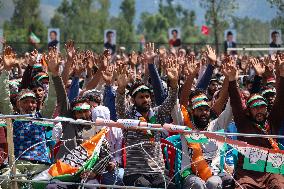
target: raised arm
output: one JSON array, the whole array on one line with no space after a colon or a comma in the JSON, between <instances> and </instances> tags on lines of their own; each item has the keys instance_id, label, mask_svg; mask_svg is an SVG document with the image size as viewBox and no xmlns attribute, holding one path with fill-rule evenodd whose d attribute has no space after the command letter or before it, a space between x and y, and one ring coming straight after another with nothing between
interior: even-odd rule
<instances>
[{"instance_id":1,"label":"raised arm","mask_svg":"<svg viewBox=\"0 0 284 189\"><path fill-rule=\"evenodd\" d=\"M216 64L217 58L216 54L214 49L207 45L207 58L209 61L209 63L204 74L201 79L198 83L196 88L206 90L210 82L214 69L214 65Z\"/></svg>"},{"instance_id":2,"label":"raised arm","mask_svg":"<svg viewBox=\"0 0 284 189\"><path fill-rule=\"evenodd\" d=\"M67 57L62 74L62 78L64 86L66 86L67 83L69 78L72 66L75 56L76 52L75 50L74 41L70 40L72 41L68 41L65 45L65 46Z\"/></svg>"},{"instance_id":3,"label":"raised arm","mask_svg":"<svg viewBox=\"0 0 284 189\"><path fill-rule=\"evenodd\" d=\"M102 57L100 58L99 63L100 64L99 68L95 74L92 79L86 86L85 90L90 90L96 88L96 87L99 83L102 77L102 71L104 71L107 67L109 64L111 58L111 54L109 50L107 50L109 49L105 50Z\"/></svg>"},{"instance_id":4,"label":"raised arm","mask_svg":"<svg viewBox=\"0 0 284 189\"><path fill-rule=\"evenodd\" d=\"M250 94L252 94L259 93L261 89L261 87L264 71L265 73L265 67L258 59L254 58L249 60L253 67L255 71L256 75L255 74L254 79L251 90L250 89Z\"/></svg>"},{"instance_id":5,"label":"raised arm","mask_svg":"<svg viewBox=\"0 0 284 189\"><path fill-rule=\"evenodd\" d=\"M166 99L167 95L164 88L162 84L162 81L156 67L154 63L155 56L156 56L155 52L154 43L147 43L145 49L144 54L143 54L146 65L148 65L148 69L151 80L151 83L153 87L153 89L156 105L161 105L164 101Z\"/></svg>"},{"instance_id":6,"label":"raised arm","mask_svg":"<svg viewBox=\"0 0 284 189\"><path fill-rule=\"evenodd\" d=\"M230 101L232 108L233 115L235 120L238 131L239 132L245 132L245 129L242 124L246 121L246 115L245 111L242 106L242 103L241 98L237 84L237 80L238 76L237 69L234 61L230 61L230 62L226 64L224 70L224 74L228 77L229 81L229 90L228 88L229 93Z\"/></svg>"},{"instance_id":7,"label":"raised arm","mask_svg":"<svg viewBox=\"0 0 284 189\"><path fill-rule=\"evenodd\" d=\"M191 90L193 82L195 77L199 71L199 69L195 61L195 57L193 56L188 56L187 59L184 72L185 72L186 79L184 84L182 87L180 98L180 104L187 108L188 105L188 100Z\"/></svg>"},{"instance_id":8,"label":"raised arm","mask_svg":"<svg viewBox=\"0 0 284 189\"><path fill-rule=\"evenodd\" d=\"M13 67L15 63L15 54L12 49L12 48L8 46L9 47L5 47L3 54L3 62L4 70L0 76L0 88L1 86L0 95L0 112L3 114L10 114L13 112L13 108L10 102L10 95L9 82L8 84L9 78L9 72Z\"/></svg>"},{"instance_id":9,"label":"raised arm","mask_svg":"<svg viewBox=\"0 0 284 189\"><path fill-rule=\"evenodd\" d=\"M32 76L33 65L37 62L36 61L38 55L38 51L36 49L34 50L29 54L28 65L25 70L23 74L23 76L20 84L20 88L23 89L29 88L30 84L31 84Z\"/></svg>"},{"instance_id":10,"label":"raised arm","mask_svg":"<svg viewBox=\"0 0 284 189\"><path fill-rule=\"evenodd\" d=\"M59 65L58 52L54 47L52 50L51 48L46 59L48 63L48 68L51 73L52 73L52 79L54 83L55 90L57 98L57 104L60 108L59 111L59 115L62 116L69 116L69 101L68 101L64 85L62 79L59 75Z\"/></svg>"},{"instance_id":11,"label":"raised arm","mask_svg":"<svg viewBox=\"0 0 284 189\"><path fill-rule=\"evenodd\" d=\"M157 109L157 116L158 120L162 123L166 121L165 118L165 117L170 115L172 110L176 104L178 91L178 79L179 81L178 63L177 58L173 58L175 59L168 59L167 62L167 70L166 68L168 78L170 82L170 86L169 95L162 105L161 105L154 109Z\"/></svg>"},{"instance_id":12,"label":"raised arm","mask_svg":"<svg viewBox=\"0 0 284 189\"><path fill-rule=\"evenodd\" d=\"M121 66L118 71L118 76L117 80L118 84L116 100L116 106L117 118L122 119L128 118L126 116L125 93L125 89L128 83L129 79L129 78L127 74L127 70L126 66Z\"/></svg>"},{"instance_id":13,"label":"raised arm","mask_svg":"<svg viewBox=\"0 0 284 189\"><path fill-rule=\"evenodd\" d=\"M278 67L279 77L279 85L276 91L276 97L271 111L268 118L269 120L272 124L273 133L278 134L280 130L281 126L281 122L283 122L284 118L284 113L283 109L284 105L284 53L280 54L282 55L279 55L277 60L279 65Z\"/></svg>"},{"instance_id":14,"label":"raised arm","mask_svg":"<svg viewBox=\"0 0 284 189\"><path fill-rule=\"evenodd\" d=\"M114 70L114 66L108 66L106 70L102 72L104 81L106 84L105 83L104 96L103 101L105 106L110 110L110 116L111 120L116 121L117 119L115 104L115 100L116 94L112 86L113 74Z\"/></svg>"},{"instance_id":15,"label":"raised arm","mask_svg":"<svg viewBox=\"0 0 284 189\"><path fill-rule=\"evenodd\" d=\"M212 109L216 115L220 115L222 113L224 106L225 103L227 102L229 94L228 93L229 80L228 77L225 77L219 96L215 102L212 106Z\"/></svg>"}]
</instances>

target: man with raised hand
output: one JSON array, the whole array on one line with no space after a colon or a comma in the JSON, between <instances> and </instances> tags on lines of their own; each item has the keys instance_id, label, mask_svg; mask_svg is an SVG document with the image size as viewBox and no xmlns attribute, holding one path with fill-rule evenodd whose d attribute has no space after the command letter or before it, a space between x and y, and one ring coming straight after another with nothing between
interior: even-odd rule
<instances>
[{"instance_id":1,"label":"man with raised hand","mask_svg":"<svg viewBox=\"0 0 284 189\"><path fill-rule=\"evenodd\" d=\"M232 62L225 67L225 73L229 78L229 95L233 113L238 132L243 133L276 135L279 133L280 127L284 117L284 113L283 109L284 105L284 57L283 54L278 57L279 85L276 92L276 97L272 108L270 112L268 112L267 107L268 106L266 101L260 94L254 94L248 99L246 109L243 108L238 86L237 85L238 71L235 64ZM283 175L264 172L259 172L251 170L247 170L243 168L244 160L244 156L239 154L238 163L235 176L238 184L237 188L258 188L262 189L269 188L280 189L284 188L284 179ZM253 138L241 136L237 138L248 143L248 144L276 150L279 150L276 140L272 138L255 137Z\"/></svg>"},{"instance_id":2,"label":"man with raised hand","mask_svg":"<svg viewBox=\"0 0 284 189\"><path fill-rule=\"evenodd\" d=\"M16 167L18 171L24 174L30 173L30 174L34 175L48 168L49 164L51 163L49 150L47 144L48 140L46 135L47 129L50 125L46 125L46 123L35 121L17 119L13 121L13 125L14 143L16 162ZM34 114L36 118L45 117L50 119L55 108L56 102L56 96L51 96L54 92L50 92L44 105L38 112L37 107L36 94L29 89L24 89L17 94L16 101L16 108L17 112L13 112L12 106L10 102L10 94L8 82L8 77L11 70L15 61L15 55L11 47L6 47L4 51L3 60L5 69L2 73L0 77L0 86L3 90L0 91L0 111L4 114ZM57 74L51 70L49 65L50 76L51 74L53 76ZM50 86L48 90L54 90L54 86ZM3 175L9 174L9 170L6 172L4 171ZM3 182L2 187L6 184ZM52 81L50 84L53 85Z\"/></svg>"},{"instance_id":3,"label":"man with raised hand","mask_svg":"<svg viewBox=\"0 0 284 189\"><path fill-rule=\"evenodd\" d=\"M125 169L124 184L128 186L155 187L163 187L167 186L167 181L164 172L164 165L162 153L160 145L160 133L147 131L142 131L124 130L124 135L126 151L126 164ZM128 83L129 76L127 73L125 65L119 68L118 85L116 103L116 107L118 118L123 119L133 119L140 120L145 122L158 123L162 124L165 123L165 118L170 115L172 109L176 103L178 87L178 66L177 59L168 60L167 75L170 82L170 86L169 95L162 105L152 108L151 93L149 87L141 83L134 84L130 92L134 105L128 109L126 109L125 93L125 89ZM171 183L168 188L175 187Z\"/></svg>"}]
</instances>

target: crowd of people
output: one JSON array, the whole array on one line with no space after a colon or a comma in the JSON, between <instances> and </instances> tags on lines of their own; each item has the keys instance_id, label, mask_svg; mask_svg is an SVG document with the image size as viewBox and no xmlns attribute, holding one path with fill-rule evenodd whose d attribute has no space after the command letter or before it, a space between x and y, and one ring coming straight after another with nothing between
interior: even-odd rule
<instances>
[{"instance_id":1,"label":"crowd of people","mask_svg":"<svg viewBox=\"0 0 284 189\"><path fill-rule=\"evenodd\" d=\"M234 55L227 54L217 55L214 49L208 46L198 53L180 48L167 48L162 46L156 49L153 43L147 43L143 52L112 53L107 48L101 55L89 50L82 51L76 50L74 41L68 41L65 46L65 52L60 53L56 47L50 47L47 53L41 53L36 50L25 53L24 57L18 57L11 47L5 44L0 62L0 113L4 115L32 114L36 118L51 118L64 117L95 122L98 117L106 120L131 119L156 124L173 123L179 125L185 125L192 130L213 132L223 130L227 132L240 133L284 135L284 54L280 52L263 56ZM79 182L93 183L154 188L214 189L221 188L258 188L284 189L284 175L243 169L244 156L240 154L232 162L233 153L226 153L223 172L220 163L220 154L221 148L216 141L210 139L204 143L191 143L185 139L184 134L146 130L135 130L110 127L100 150L99 161L90 170L81 172ZM14 149L17 173L30 174L30 179L49 169L50 165L62 158L71 162L67 155L71 151L102 130L104 125L99 126L82 125L63 122L54 125L23 119L13 119ZM271 138L238 136L231 139L243 141L249 144L278 151L284 148L284 140ZM180 170L176 171L177 163L173 167L168 165L167 158L170 154L160 145L166 140L174 146L173 136L181 145ZM7 134L6 127L0 127L1 175L10 175L10 170L7 161ZM55 182L48 184L45 188L76 188L77 186ZM1 188L9 187L8 180L1 180ZM24 183L19 183L19 187L26 187ZM168 173L174 171L175 177ZM5 119L0 124L5 125ZM85 188L97 188L89 186Z\"/></svg>"}]
</instances>

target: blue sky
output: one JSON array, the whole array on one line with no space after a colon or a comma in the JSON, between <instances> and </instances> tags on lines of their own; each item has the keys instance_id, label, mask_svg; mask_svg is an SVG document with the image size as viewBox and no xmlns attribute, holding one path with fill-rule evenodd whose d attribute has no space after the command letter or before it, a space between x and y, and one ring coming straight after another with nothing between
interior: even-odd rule
<instances>
[{"instance_id":1,"label":"blue sky","mask_svg":"<svg viewBox=\"0 0 284 189\"><path fill-rule=\"evenodd\" d=\"M234 14L239 17L243 17L247 16L253 18L259 19L263 21L269 21L275 17L277 11L275 8L271 8L270 4L265 0L236 0L239 5L239 9ZM159 0L136 0L136 14L135 23L138 24L140 16L142 12L147 12L154 13L158 10L158 6ZM55 10L60 4L62 0L41 0L41 6L40 4L41 12L41 16L44 21L44 23L48 25L51 17L53 16ZM204 15L205 11L200 6L199 0L175 0L174 3L178 4L178 3L187 8L191 10L195 10L197 17L197 25L201 25L204 24ZM7 0L9 1L4 1L4 7L0 12L0 28L3 22L3 21L8 19L12 16L13 12L13 5L12 0ZM110 14L114 16L118 15L120 10L119 9L120 4L124 0L110 0L111 2Z\"/></svg>"}]
</instances>

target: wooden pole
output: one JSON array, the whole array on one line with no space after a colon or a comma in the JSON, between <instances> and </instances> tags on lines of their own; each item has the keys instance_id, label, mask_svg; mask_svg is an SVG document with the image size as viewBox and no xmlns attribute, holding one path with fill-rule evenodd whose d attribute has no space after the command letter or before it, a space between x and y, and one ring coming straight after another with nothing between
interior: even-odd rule
<instances>
[{"instance_id":1,"label":"wooden pole","mask_svg":"<svg viewBox=\"0 0 284 189\"><path fill-rule=\"evenodd\" d=\"M7 136L8 150L8 154L9 166L11 169L11 174L13 175L10 179L12 180L10 186L11 189L18 189L18 186L16 181L13 181L14 177L15 174L16 176L16 170L15 159L14 150L13 133L13 127L11 118L7 118L6 120L7 126Z\"/></svg>"}]
</instances>

